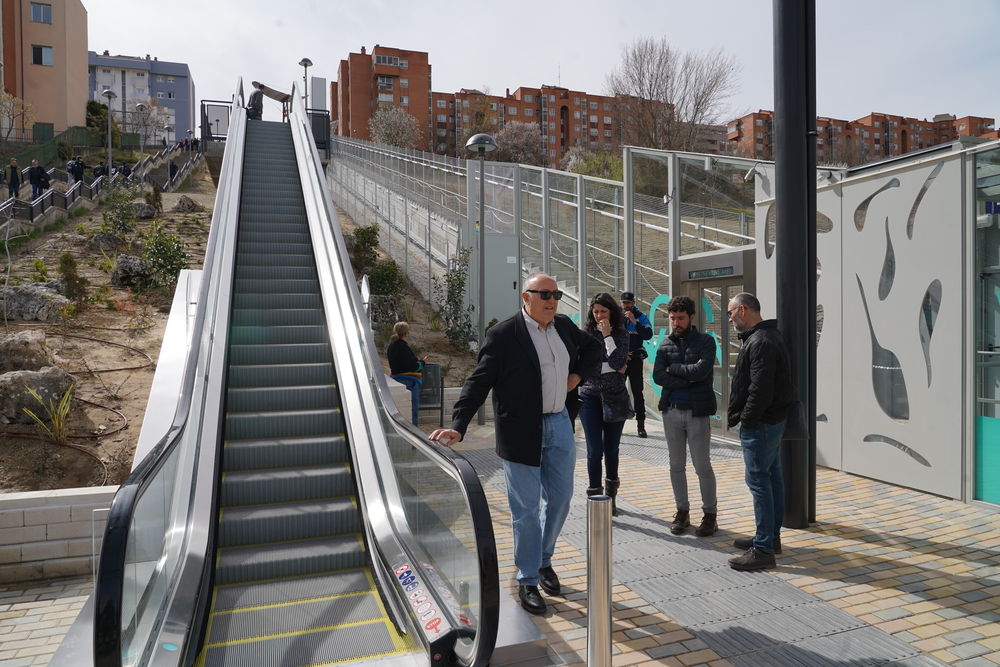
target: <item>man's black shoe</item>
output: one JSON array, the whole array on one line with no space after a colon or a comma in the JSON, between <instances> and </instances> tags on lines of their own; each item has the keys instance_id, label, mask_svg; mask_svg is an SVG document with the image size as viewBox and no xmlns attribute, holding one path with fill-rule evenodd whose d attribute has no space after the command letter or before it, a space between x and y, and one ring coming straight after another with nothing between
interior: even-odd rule
<instances>
[{"instance_id":1,"label":"man's black shoe","mask_svg":"<svg viewBox=\"0 0 1000 667\"><path fill-rule=\"evenodd\" d=\"M541 615L547 612L547 606L538 591L537 586L531 586L519 585L518 589L521 605L526 612L536 615Z\"/></svg>"},{"instance_id":2,"label":"man's black shoe","mask_svg":"<svg viewBox=\"0 0 1000 667\"><path fill-rule=\"evenodd\" d=\"M640 438L647 438L647 433L643 426L639 426L637 430L637 436Z\"/></svg>"},{"instance_id":3,"label":"man's black shoe","mask_svg":"<svg viewBox=\"0 0 1000 667\"><path fill-rule=\"evenodd\" d=\"M551 566L540 568L538 572L539 576L539 585L544 592L549 595L560 595L561 589L561 585L558 577Z\"/></svg>"},{"instance_id":4,"label":"man's black shoe","mask_svg":"<svg viewBox=\"0 0 1000 667\"><path fill-rule=\"evenodd\" d=\"M741 556L733 558L727 561L731 568L739 570L755 570L776 568L775 554L765 553L753 547L751 547Z\"/></svg>"},{"instance_id":5,"label":"man's black shoe","mask_svg":"<svg viewBox=\"0 0 1000 667\"><path fill-rule=\"evenodd\" d=\"M734 546L737 548L745 551L753 546L753 538L739 538L734 541ZM780 537L774 539L772 544L775 555L780 555L782 552Z\"/></svg>"}]
</instances>

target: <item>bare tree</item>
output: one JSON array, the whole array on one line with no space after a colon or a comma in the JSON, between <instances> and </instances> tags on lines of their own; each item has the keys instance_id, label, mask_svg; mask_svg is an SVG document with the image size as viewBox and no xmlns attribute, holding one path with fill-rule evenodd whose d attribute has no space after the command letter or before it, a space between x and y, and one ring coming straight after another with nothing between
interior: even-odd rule
<instances>
[{"instance_id":1,"label":"bare tree","mask_svg":"<svg viewBox=\"0 0 1000 667\"><path fill-rule=\"evenodd\" d=\"M29 133L34 121L34 109L32 104L9 93L5 90L0 90L0 154L3 158L3 164L6 164L16 145L30 139Z\"/></svg>"},{"instance_id":2,"label":"bare tree","mask_svg":"<svg viewBox=\"0 0 1000 667\"><path fill-rule=\"evenodd\" d=\"M369 128L373 141L385 144L409 149L415 148L420 138L420 131L419 124L416 118L400 107L379 109L369 120Z\"/></svg>"},{"instance_id":3,"label":"bare tree","mask_svg":"<svg viewBox=\"0 0 1000 667\"><path fill-rule=\"evenodd\" d=\"M694 151L704 144L706 127L721 124L733 115L733 110L725 101L738 92L738 77L742 68L736 57L727 55L721 47L702 52L692 51L685 53L671 47L665 38L639 37L623 49L621 65L606 76L607 95L617 97L616 109L620 143L660 149Z\"/></svg>"},{"instance_id":4,"label":"bare tree","mask_svg":"<svg viewBox=\"0 0 1000 667\"><path fill-rule=\"evenodd\" d=\"M491 134L497 131L499 114L496 104L490 100L490 87L483 87L482 91L463 88L462 92L477 95L470 100L456 100L456 120L460 121L460 136L456 145L458 149L463 149L469 138L476 134L482 133ZM465 101L469 101L469 107L465 107Z\"/></svg>"},{"instance_id":5,"label":"bare tree","mask_svg":"<svg viewBox=\"0 0 1000 667\"><path fill-rule=\"evenodd\" d=\"M816 161L824 166L851 167L865 164L874 160L868 144L862 141L851 139L847 137L837 137L836 141L826 144L823 157Z\"/></svg>"},{"instance_id":6,"label":"bare tree","mask_svg":"<svg viewBox=\"0 0 1000 667\"><path fill-rule=\"evenodd\" d=\"M123 124L127 131L140 135L144 144L150 147L154 142L158 133L163 127L169 124L169 116L165 109L157 104L156 99L126 101L126 120ZM140 103L144 105L145 109L137 107Z\"/></svg>"},{"instance_id":7,"label":"bare tree","mask_svg":"<svg viewBox=\"0 0 1000 667\"><path fill-rule=\"evenodd\" d=\"M622 180L622 155L603 150L594 152L582 146L573 146L564 156L560 165L562 170L580 174L605 178L618 181Z\"/></svg>"},{"instance_id":8,"label":"bare tree","mask_svg":"<svg viewBox=\"0 0 1000 667\"><path fill-rule=\"evenodd\" d=\"M543 166L546 160L545 150L542 143L542 137L540 126L536 123L524 123L511 121L506 123L496 136L498 150L489 156L496 161Z\"/></svg>"}]
</instances>

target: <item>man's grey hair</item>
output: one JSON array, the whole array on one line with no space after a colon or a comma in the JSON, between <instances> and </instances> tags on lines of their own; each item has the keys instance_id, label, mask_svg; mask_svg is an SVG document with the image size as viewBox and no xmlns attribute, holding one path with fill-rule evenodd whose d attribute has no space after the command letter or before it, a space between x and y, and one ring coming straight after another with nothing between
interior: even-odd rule
<instances>
[{"instance_id":1,"label":"man's grey hair","mask_svg":"<svg viewBox=\"0 0 1000 667\"><path fill-rule=\"evenodd\" d=\"M742 292L733 297L732 302L735 306L742 306L755 313L760 313L761 306L759 301L752 293L746 292Z\"/></svg>"},{"instance_id":2,"label":"man's grey hair","mask_svg":"<svg viewBox=\"0 0 1000 667\"><path fill-rule=\"evenodd\" d=\"M534 280L541 277L548 278L555 280L551 275L539 271L531 274L524 279L522 287L522 292L526 291Z\"/></svg>"}]
</instances>

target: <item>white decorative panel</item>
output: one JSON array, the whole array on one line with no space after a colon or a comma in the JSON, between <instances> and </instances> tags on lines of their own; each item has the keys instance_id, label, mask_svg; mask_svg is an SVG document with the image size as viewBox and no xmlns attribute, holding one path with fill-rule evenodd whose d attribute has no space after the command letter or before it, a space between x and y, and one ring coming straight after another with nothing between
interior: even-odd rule
<instances>
[{"instance_id":1,"label":"white decorative panel","mask_svg":"<svg viewBox=\"0 0 1000 667\"><path fill-rule=\"evenodd\" d=\"M843 470L949 497L961 497L962 451L962 347L963 255L961 157L957 156L872 177L861 177L843 184L842 260L843 364Z\"/></svg>"}]
</instances>

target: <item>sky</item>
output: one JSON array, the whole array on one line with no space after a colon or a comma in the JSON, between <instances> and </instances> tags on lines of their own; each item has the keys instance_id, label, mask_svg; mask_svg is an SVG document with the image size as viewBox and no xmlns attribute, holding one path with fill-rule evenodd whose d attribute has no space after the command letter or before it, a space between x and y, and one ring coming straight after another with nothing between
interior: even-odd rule
<instances>
[{"instance_id":1,"label":"sky","mask_svg":"<svg viewBox=\"0 0 1000 667\"><path fill-rule=\"evenodd\" d=\"M489 4L475 0L203 0L173 0L168 4L137 0L83 0L88 12L89 50L188 63L199 99L230 99L240 76L284 90L303 78L302 57L312 59L311 75L335 81L340 60L364 46L370 51L377 44L429 53L435 92L456 92L461 88L488 88L494 95L523 86L557 85L596 94L606 93L605 75L620 64L622 49L638 37L665 37L672 47L687 51L722 47L742 64L739 93L727 101L733 118L757 109L773 109L772 1L768 0L575 0L564 2L513 0ZM848 120L879 112L929 119L939 113L1000 118L1000 0L894 0L817 0L817 115ZM264 119L279 119L279 105L267 99Z\"/></svg>"}]
</instances>

